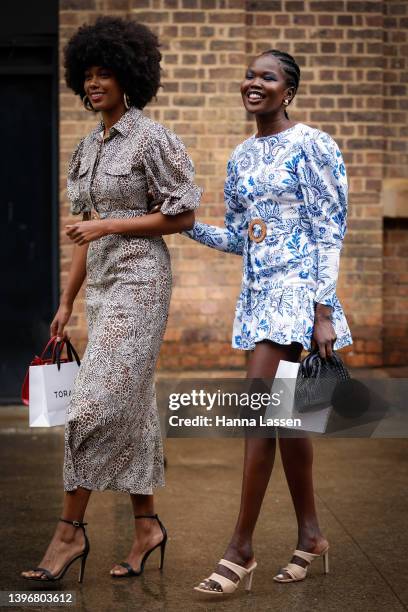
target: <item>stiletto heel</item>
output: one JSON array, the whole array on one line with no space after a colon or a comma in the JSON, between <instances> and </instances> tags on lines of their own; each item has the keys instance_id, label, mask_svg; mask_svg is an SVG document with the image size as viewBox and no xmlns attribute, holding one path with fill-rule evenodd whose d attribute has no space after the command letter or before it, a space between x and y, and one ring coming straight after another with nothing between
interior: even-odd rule
<instances>
[{"instance_id":1,"label":"stiletto heel","mask_svg":"<svg viewBox=\"0 0 408 612\"><path fill-rule=\"evenodd\" d=\"M160 558L160 562L159 569L162 570L164 565L164 559L165 551L167 540L167 535L166 537L162 542L160 545L161 553Z\"/></svg>"},{"instance_id":2,"label":"stiletto heel","mask_svg":"<svg viewBox=\"0 0 408 612\"><path fill-rule=\"evenodd\" d=\"M245 580L246 581L245 588L246 591L250 592L252 587L252 583L254 572L253 570L250 574L248 574Z\"/></svg>"},{"instance_id":3,"label":"stiletto heel","mask_svg":"<svg viewBox=\"0 0 408 612\"><path fill-rule=\"evenodd\" d=\"M308 566L318 557L323 557L324 574L328 574L329 570L328 552L329 548L328 546L319 554L315 554L300 550L295 549L293 555L302 558L307 562L307 566L304 567L296 563L290 563L282 569L290 576L286 577L281 573L277 574L273 579L278 582L293 582L302 580L306 578Z\"/></svg>"},{"instance_id":4,"label":"stiletto heel","mask_svg":"<svg viewBox=\"0 0 408 612\"><path fill-rule=\"evenodd\" d=\"M71 521L66 519L60 518L59 521L81 528L83 532L85 540L85 546L83 552L76 556L65 564L58 574L53 574L45 568L38 567L27 571L42 572L40 576L37 577L23 576L22 577L29 580L52 581L57 581L62 579L69 567L76 561L80 559L81 563L79 571L78 582L82 583L84 574L87 557L89 553L90 547L89 541L85 531L85 526L87 523L76 521Z\"/></svg>"},{"instance_id":5,"label":"stiletto heel","mask_svg":"<svg viewBox=\"0 0 408 612\"><path fill-rule=\"evenodd\" d=\"M119 574L111 573L111 577L117 578L139 576L143 573L145 564L150 554L159 547L161 552L159 569L162 570L164 563L164 559L165 549L167 541L167 532L164 526L160 520L157 514L153 515L138 515L134 516L135 519L144 518L148 518L157 520L161 529L163 535L163 539L157 544L146 552L143 557L141 563L139 571L134 570L131 565L125 562L118 563L119 565L127 569L127 573L123 573Z\"/></svg>"},{"instance_id":6,"label":"stiletto heel","mask_svg":"<svg viewBox=\"0 0 408 612\"><path fill-rule=\"evenodd\" d=\"M252 565L248 568L242 566L225 559L221 559L218 565L223 565L236 574L239 578L237 582L234 581L220 574L214 572L207 578L193 589L202 593L214 595L232 594L238 587L241 582L243 582L246 591L250 591L252 586L252 580L254 571L258 564L254 561ZM216 581L220 586L221 590L209 586L209 581Z\"/></svg>"},{"instance_id":7,"label":"stiletto heel","mask_svg":"<svg viewBox=\"0 0 408 612\"><path fill-rule=\"evenodd\" d=\"M86 562L87 558L87 555L82 557L81 562L78 579L78 583L82 583L84 575Z\"/></svg>"}]
</instances>

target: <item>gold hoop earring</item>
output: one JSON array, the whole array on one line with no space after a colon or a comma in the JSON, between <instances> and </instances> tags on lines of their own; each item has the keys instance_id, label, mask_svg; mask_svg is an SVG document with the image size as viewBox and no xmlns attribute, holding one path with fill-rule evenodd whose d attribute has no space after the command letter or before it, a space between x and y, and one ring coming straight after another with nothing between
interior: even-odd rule
<instances>
[{"instance_id":1,"label":"gold hoop earring","mask_svg":"<svg viewBox=\"0 0 408 612\"><path fill-rule=\"evenodd\" d=\"M123 99L125 107L127 110L129 109L131 105L129 96L125 93L123 95Z\"/></svg>"},{"instance_id":2,"label":"gold hoop earring","mask_svg":"<svg viewBox=\"0 0 408 612\"><path fill-rule=\"evenodd\" d=\"M82 102L85 109L90 112L94 112L94 110L90 101L87 95L86 95L82 98Z\"/></svg>"}]
</instances>

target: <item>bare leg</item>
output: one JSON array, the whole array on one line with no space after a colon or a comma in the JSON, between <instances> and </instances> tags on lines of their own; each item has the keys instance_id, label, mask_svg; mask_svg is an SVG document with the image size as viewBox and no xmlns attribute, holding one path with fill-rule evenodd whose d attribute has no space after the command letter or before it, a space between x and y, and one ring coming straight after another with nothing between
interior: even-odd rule
<instances>
[{"instance_id":1,"label":"bare leg","mask_svg":"<svg viewBox=\"0 0 408 612\"><path fill-rule=\"evenodd\" d=\"M241 504L238 519L230 542L224 554L223 558L248 568L253 561L252 537L273 466L277 441L273 438L264 439L254 438L246 438L241 499ZM281 359L289 361L298 361L302 347L295 343L286 346L267 341L257 344L251 355L248 368L247 378L273 378ZM238 579L237 575L221 565L217 565L216 572L234 581ZM205 582L205 588L222 590L216 581Z\"/></svg>"},{"instance_id":2,"label":"bare leg","mask_svg":"<svg viewBox=\"0 0 408 612\"><path fill-rule=\"evenodd\" d=\"M139 570L141 561L145 553L163 540L163 534L157 520L146 518L135 519L135 538L129 554L125 561L136 571ZM134 515L154 515L154 495L130 495L131 499ZM122 566L116 564L111 570L111 575L126 575L129 571Z\"/></svg>"},{"instance_id":3,"label":"bare leg","mask_svg":"<svg viewBox=\"0 0 408 612\"><path fill-rule=\"evenodd\" d=\"M71 559L84 550L85 542L83 530L63 522L58 521L53 537L46 551L44 556L38 566L47 569L54 575L58 574L66 563ZM82 522L89 499L91 491L83 488L79 488L72 492L65 492L64 498L63 509L61 517L71 521L77 521ZM20 572L22 576L30 577L41 576L42 572L29 571Z\"/></svg>"},{"instance_id":4,"label":"bare leg","mask_svg":"<svg viewBox=\"0 0 408 612\"><path fill-rule=\"evenodd\" d=\"M295 548L319 555L327 546L328 542L323 536L320 530L316 513L313 485L312 467L313 461L313 446L310 438L279 438L279 443L283 466L295 509L298 525L298 540ZM308 562L294 555L290 561L306 567ZM290 576L284 571L280 569L280 573L285 578Z\"/></svg>"}]
</instances>

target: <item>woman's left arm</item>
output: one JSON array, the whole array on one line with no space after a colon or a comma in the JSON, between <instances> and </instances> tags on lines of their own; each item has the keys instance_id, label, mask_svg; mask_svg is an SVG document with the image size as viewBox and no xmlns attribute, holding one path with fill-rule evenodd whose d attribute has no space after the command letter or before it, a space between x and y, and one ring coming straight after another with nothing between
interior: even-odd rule
<instances>
[{"instance_id":1,"label":"woman's left arm","mask_svg":"<svg viewBox=\"0 0 408 612\"><path fill-rule=\"evenodd\" d=\"M331 320L331 314L335 303L340 255L346 230L348 187L346 171L342 155L335 141L326 132L320 132L316 138L305 143L298 169L300 184L304 200L305 214L310 220L313 238L317 246L317 288L315 298L315 317L313 339L323 357L331 357L332 347L336 337Z\"/></svg>"},{"instance_id":2,"label":"woman's left arm","mask_svg":"<svg viewBox=\"0 0 408 612\"><path fill-rule=\"evenodd\" d=\"M194 210L199 206L202 190L194 182L194 166L181 140L174 134L159 124L155 124L155 131L144 153L143 162L149 191L153 200L161 203L160 212L153 213L131 218L112 218L86 221L68 226L67 235L78 244L84 244L108 234L121 234L150 237L173 234L192 228L194 223Z\"/></svg>"},{"instance_id":3,"label":"woman's left arm","mask_svg":"<svg viewBox=\"0 0 408 612\"><path fill-rule=\"evenodd\" d=\"M167 235L190 229L194 226L194 211L186 211L173 216L165 215L160 212L149 214L143 216L131 218L109 218L97 220L88 220L69 225L66 225L66 235L74 242L79 245L83 245L109 234L123 234L137 236L150 237Z\"/></svg>"}]
</instances>

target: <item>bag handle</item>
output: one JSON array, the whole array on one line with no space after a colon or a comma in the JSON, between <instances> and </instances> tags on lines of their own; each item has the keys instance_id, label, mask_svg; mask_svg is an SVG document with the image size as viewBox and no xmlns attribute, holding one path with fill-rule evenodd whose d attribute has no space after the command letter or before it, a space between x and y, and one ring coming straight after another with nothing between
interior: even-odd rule
<instances>
[{"instance_id":1,"label":"bag handle","mask_svg":"<svg viewBox=\"0 0 408 612\"><path fill-rule=\"evenodd\" d=\"M66 343L67 345L67 351L70 361L73 361L72 356L74 357L79 367L81 364L81 362L77 352L70 341L70 340L67 339Z\"/></svg>"},{"instance_id":2,"label":"bag handle","mask_svg":"<svg viewBox=\"0 0 408 612\"><path fill-rule=\"evenodd\" d=\"M43 351L41 355L41 359L44 360L44 358L51 344L53 344L52 349L51 359L52 363L55 363L55 359L57 346L61 341L56 342L57 335L51 337ZM65 340L63 337L62 344L63 342L64 344ZM71 360L72 362L72 357Z\"/></svg>"},{"instance_id":3,"label":"bag handle","mask_svg":"<svg viewBox=\"0 0 408 612\"><path fill-rule=\"evenodd\" d=\"M47 343L41 354L40 358L43 360L50 346L53 344L53 353L54 355L56 340L57 336L52 336Z\"/></svg>"},{"instance_id":4,"label":"bag handle","mask_svg":"<svg viewBox=\"0 0 408 612\"><path fill-rule=\"evenodd\" d=\"M56 343L56 348L55 355L53 352L53 365L56 361L58 370L60 370L61 360L61 355L64 347L66 344L68 360L70 362L74 361L73 356L79 367L82 364L77 353L75 349L71 343L68 339L64 339Z\"/></svg>"}]
</instances>

